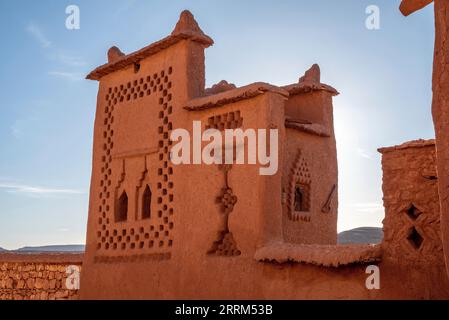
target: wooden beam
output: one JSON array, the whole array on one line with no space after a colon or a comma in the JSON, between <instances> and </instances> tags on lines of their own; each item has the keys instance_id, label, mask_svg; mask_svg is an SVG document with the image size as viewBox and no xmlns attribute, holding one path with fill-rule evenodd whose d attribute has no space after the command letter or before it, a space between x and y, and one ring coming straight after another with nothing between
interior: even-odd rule
<instances>
[{"instance_id":1,"label":"wooden beam","mask_svg":"<svg viewBox=\"0 0 449 320\"><path fill-rule=\"evenodd\" d=\"M400 7L400 10L404 16L407 16L423 8L433 2L433 0L402 0Z\"/></svg>"}]
</instances>

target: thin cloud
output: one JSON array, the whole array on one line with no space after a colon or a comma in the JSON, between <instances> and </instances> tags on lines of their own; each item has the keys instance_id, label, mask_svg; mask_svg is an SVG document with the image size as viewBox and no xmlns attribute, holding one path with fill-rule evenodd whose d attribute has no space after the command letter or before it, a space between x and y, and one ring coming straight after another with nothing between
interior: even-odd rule
<instances>
[{"instance_id":1,"label":"thin cloud","mask_svg":"<svg viewBox=\"0 0 449 320\"><path fill-rule=\"evenodd\" d=\"M36 126L42 122L41 116L39 111L36 110L47 108L52 103L46 100L33 99L27 102L28 106L31 106L33 110L32 112L28 112L25 114L15 119L10 126L10 130L11 136L17 139L21 139L26 138L30 134L35 134L32 128L36 128ZM10 181L7 179L1 179L0 177L0 182L5 181Z\"/></svg>"},{"instance_id":2,"label":"thin cloud","mask_svg":"<svg viewBox=\"0 0 449 320\"><path fill-rule=\"evenodd\" d=\"M88 63L81 58L82 57L74 56L62 53L58 53L55 57L56 60L65 65L75 67L80 67L88 65L86 64Z\"/></svg>"},{"instance_id":3,"label":"thin cloud","mask_svg":"<svg viewBox=\"0 0 449 320\"><path fill-rule=\"evenodd\" d=\"M82 75L79 73L70 72L56 71L51 71L47 73L51 76L57 77L73 81L78 81L83 79Z\"/></svg>"},{"instance_id":4,"label":"thin cloud","mask_svg":"<svg viewBox=\"0 0 449 320\"><path fill-rule=\"evenodd\" d=\"M359 156L360 157L368 159L372 159L372 154L365 150L361 148L358 148L357 151L357 153Z\"/></svg>"},{"instance_id":5,"label":"thin cloud","mask_svg":"<svg viewBox=\"0 0 449 320\"><path fill-rule=\"evenodd\" d=\"M5 182L0 182L0 189L7 191L5 192L18 193L32 195L69 195L84 194L84 191L72 189L58 188L49 188L45 187L28 185L24 184Z\"/></svg>"},{"instance_id":6,"label":"thin cloud","mask_svg":"<svg viewBox=\"0 0 449 320\"><path fill-rule=\"evenodd\" d=\"M40 27L33 23L30 23L27 27L26 29L28 33L32 35L36 41L40 44L41 47L46 48L50 47L52 44L51 42L46 36L43 32Z\"/></svg>"},{"instance_id":7,"label":"thin cloud","mask_svg":"<svg viewBox=\"0 0 449 320\"><path fill-rule=\"evenodd\" d=\"M32 35L35 40L39 43L41 47L46 49L45 54L46 58L66 67L71 68L77 68L82 67L87 65L86 61L84 61L81 57L74 55L68 54L53 45L51 41L47 37L42 30L37 24L31 22L26 29L28 33ZM59 77L68 80L75 81L83 79L81 73L70 72L60 71L51 71L47 73L50 75Z\"/></svg>"},{"instance_id":8,"label":"thin cloud","mask_svg":"<svg viewBox=\"0 0 449 320\"><path fill-rule=\"evenodd\" d=\"M23 131L22 129L19 125L17 121L9 128L11 129L11 133L16 139L20 139L23 135Z\"/></svg>"}]
</instances>

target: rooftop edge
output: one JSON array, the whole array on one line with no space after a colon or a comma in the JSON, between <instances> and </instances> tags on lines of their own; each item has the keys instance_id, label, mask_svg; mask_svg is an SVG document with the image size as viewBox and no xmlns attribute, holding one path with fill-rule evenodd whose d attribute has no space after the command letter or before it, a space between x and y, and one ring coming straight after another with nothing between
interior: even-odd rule
<instances>
[{"instance_id":1,"label":"rooftop edge","mask_svg":"<svg viewBox=\"0 0 449 320\"><path fill-rule=\"evenodd\" d=\"M403 144L387 147L378 148L377 151L382 154L393 151L406 149L409 148L418 148L431 146L435 146L435 139L429 139L427 140L423 139L419 139L417 140L413 140L402 143Z\"/></svg>"},{"instance_id":2,"label":"rooftop edge","mask_svg":"<svg viewBox=\"0 0 449 320\"><path fill-rule=\"evenodd\" d=\"M86 77L86 79L93 80L99 80L103 77L109 74L134 64L145 58L155 54L179 42L179 41L189 39L199 43L207 47L211 46L214 42L209 36L205 35L198 25L192 14L187 10L182 12L173 32L168 36L141 49L132 53L125 55L116 47L111 48L108 53L108 63L101 65L89 73Z\"/></svg>"},{"instance_id":3,"label":"rooftop edge","mask_svg":"<svg viewBox=\"0 0 449 320\"><path fill-rule=\"evenodd\" d=\"M248 85L211 95L204 96L192 99L193 100L188 101L184 109L191 111L199 111L219 107L228 104L255 97L259 95L263 94L267 92L271 92L279 94L285 97L289 97L289 93L285 90L279 87L266 83L261 82L257 82Z\"/></svg>"},{"instance_id":4,"label":"rooftop edge","mask_svg":"<svg viewBox=\"0 0 449 320\"><path fill-rule=\"evenodd\" d=\"M302 245L286 243L274 243L258 249L254 256L255 260L262 262L270 262L283 263L292 262L308 264L327 267L338 267L353 264L363 264L380 261L382 257L382 249L380 245L362 244L334 245Z\"/></svg>"}]
</instances>

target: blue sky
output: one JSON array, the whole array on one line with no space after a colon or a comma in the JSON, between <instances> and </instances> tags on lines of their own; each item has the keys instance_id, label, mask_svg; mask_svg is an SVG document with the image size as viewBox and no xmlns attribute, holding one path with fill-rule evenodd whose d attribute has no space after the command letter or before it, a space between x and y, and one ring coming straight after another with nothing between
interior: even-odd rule
<instances>
[{"instance_id":1,"label":"blue sky","mask_svg":"<svg viewBox=\"0 0 449 320\"><path fill-rule=\"evenodd\" d=\"M380 156L375 149L413 139L434 137L430 111L433 46L433 5L405 19L398 11L399 0L349 0L219 1L209 0L187 1L114 1L110 0L80 1L0 1L0 34L2 41L0 55L0 247L11 249L26 245L84 243L87 218L89 184L91 171L92 139L97 83L82 79L90 70L106 61L106 51L114 44L127 54L169 34L183 9L190 9L204 31L215 40L215 45L206 51L206 80L208 86L225 79L239 86L258 81L282 85L295 82L313 63L320 63L323 81L337 88L341 94L333 100L339 163L339 231L361 226L380 226L383 217ZM72 4L80 6L81 29L67 31L65 7ZM369 30L365 27L366 7L373 4L380 8L380 30Z\"/></svg>"}]
</instances>

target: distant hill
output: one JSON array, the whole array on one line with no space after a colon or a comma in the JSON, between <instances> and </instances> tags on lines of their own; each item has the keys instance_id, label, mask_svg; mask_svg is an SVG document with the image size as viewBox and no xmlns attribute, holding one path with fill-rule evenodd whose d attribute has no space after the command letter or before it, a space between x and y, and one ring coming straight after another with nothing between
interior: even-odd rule
<instances>
[{"instance_id":1,"label":"distant hill","mask_svg":"<svg viewBox=\"0 0 449 320\"><path fill-rule=\"evenodd\" d=\"M383 232L381 228L371 227L361 227L350 230L344 231L338 234L338 244L347 244L351 243L360 244L367 243L376 244L381 242L383 238ZM9 252L23 253L56 252L66 252L81 253L85 251L85 245L51 245L47 246L29 246L23 247L19 249L10 251ZM4 252L9 251L0 247L0 252Z\"/></svg>"},{"instance_id":2,"label":"distant hill","mask_svg":"<svg viewBox=\"0 0 449 320\"><path fill-rule=\"evenodd\" d=\"M23 253L27 253L48 252L84 252L85 250L85 246L83 245L50 245L48 246L38 246L34 247L28 246L20 248L21 249L14 250L14 252Z\"/></svg>"},{"instance_id":3,"label":"distant hill","mask_svg":"<svg viewBox=\"0 0 449 320\"><path fill-rule=\"evenodd\" d=\"M370 227L362 227L353 229L345 231L338 234L338 244L349 244L351 243L356 244L366 244L364 243L376 244L381 243L383 238L383 232L382 228Z\"/></svg>"}]
</instances>

